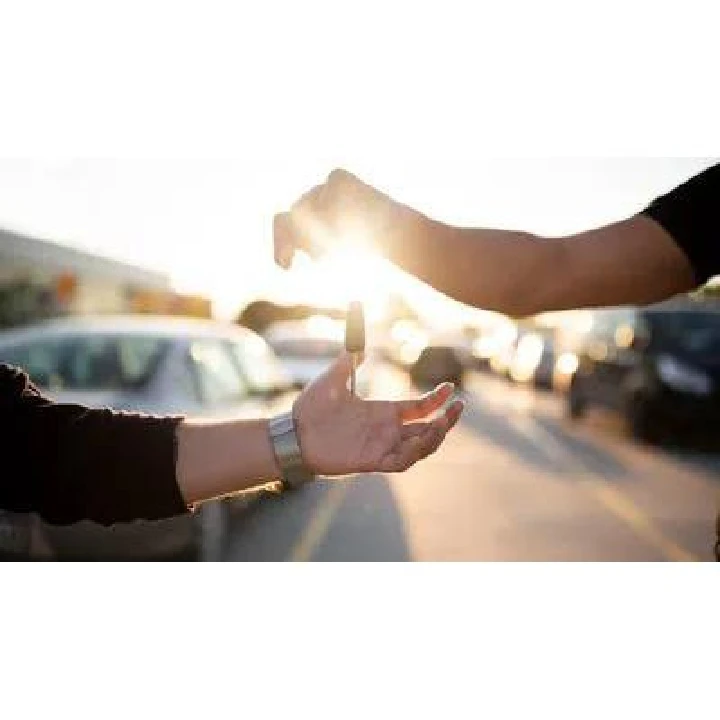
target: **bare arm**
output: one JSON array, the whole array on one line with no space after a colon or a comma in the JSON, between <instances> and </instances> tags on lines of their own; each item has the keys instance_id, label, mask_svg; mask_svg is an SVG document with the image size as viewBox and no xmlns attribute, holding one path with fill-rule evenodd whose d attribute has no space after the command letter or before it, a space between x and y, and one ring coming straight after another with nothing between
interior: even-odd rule
<instances>
[{"instance_id":1,"label":"bare arm","mask_svg":"<svg viewBox=\"0 0 720 720\"><path fill-rule=\"evenodd\" d=\"M346 354L338 359L329 370L302 392L294 406L294 415L304 463L315 474L329 476L345 475L362 472L400 472L432 453L440 446L446 434L460 417L462 405L459 401L449 402L454 388L446 384L419 398L400 401L366 401L348 393L347 384L352 365L350 356ZM177 428L177 484L187 504L191 504L266 483L281 477L268 433L267 420L209 421L186 420Z\"/></svg>"},{"instance_id":2,"label":"bare arm","mask_svg":"<svg viewBox=\"0 0 720 720\"><path fill-rule=\"evenodd\" d=\"M518 317L549 311L585 307L654 302L693 288L695 283L691 267L686 257L667 233L651 219L639 216L572 236L557 238L542 238L528 233L499 230L457 228L423 217L405 207L397 231L386 236L386 253L393 262L445 294L466 304Z\"/></svg>"},{"instance_id":3,"label":"bare arm","mask_svg":"<svg viewBox=\"0 0 720 720\"><path fill-rule=\"evenodd\" d=\"M88 520L105 525L140 519L156 520L185 512L189 505L281 478L265 419L206 421L89 408L81 405L57 403L41 394L23 371L0 363L0 432L6 468L0 475L0 508L19 513L35 512L52 524L63 525ZM301 393L294 403L294 417L304 463L316 475L335 476L366 472L402 472L437 449L462 412L462 402L451 400L453 386L445 385L416 399L389 401L367 401L350 394L347 387L353 361L344 353L327 371Z\"/></svg>"},{"instance_id":4,"label":"bare arm","mask_svg":"<svg viewBox=\"0 0 720 720\"><path fill-rule=\"evenodd\" d=\"M176 472L178 486L187 504L192 504L215 497L245 490L281 478L269 438L267 422L262 420L214 421L186 420L177 428L177 461Z\"/></svg>"},{"instance_id":5,"label":"bare arm","mask_svg":"<svg viewBox=\"0 0 720 720\"><path fill-rule=\"evenodd\" d=\"M304 249L316 254L359 228L392 262L443 293L466 304L519 317L541 312L585 307L651 303L690 290L720 270L720 253L717 248L720 214L716 211L720 188L720 165L716 165L655 202L651 212L644 212L618 222L567 237L545 238L518 231L454 227L435 220L399 203L342 169L331 173L326 183L310 190L288 212L277 216L274 227L276 260L286 266L295 248Z\"/></svg>"}]
</instances>

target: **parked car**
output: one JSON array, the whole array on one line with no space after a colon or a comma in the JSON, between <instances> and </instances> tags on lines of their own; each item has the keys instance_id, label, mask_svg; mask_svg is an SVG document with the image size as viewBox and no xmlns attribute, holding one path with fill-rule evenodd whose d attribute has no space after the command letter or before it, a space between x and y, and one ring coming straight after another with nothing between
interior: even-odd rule
<instances>
[{"instance_id":1,"label":"parked car","mask_svg":"<svg viewBox=\"0 0 720 720\"><path fill-rule=\"evenodd\" d=\"M420 388L427 389L432 388L443 382L451 382L460 390L464 384L466 367L456 347L440 344L429 344L422 349L417 359L409 368L410 377L414 385Z\"/></svg>"},{"instance_id":2,"label":"parked car","mask_svg":"<svg viewBox=\"0 0 720 720\"><path fill-rule=\"evenodd\" d=\"M469 356L466 339L461 333L433 331L417 322L409 320L401 320L394 323L390 331L390 341L388 347L388 356L391 362L408 373L412 383L420 388L430 388L442 382L453 382L458 388L462 387Z\"/></svg>"},{"instance_id":3,"label":"parked car","mask_svg":"<svg viewBox=\"0 0 720 720\"><path fill-rule=\"evenodd\" d=\"M683 303L666 303L646 308L627 307L604 309L594 312L589 327L572 340L573 349L564 351L561 356L569 368L576 367L568 384L567 399L568 415L578 419L593 405L620 412L627 419L635 436L649 440L665 429L700 429L717 428L720 417L720 312L694 302Z\"/></svg>"},{"instance_id":4,"label":"parked car","mask_svg":"<svg viewBox=\"0 0 720 720\"><path fill-rule=\"evenodd\" d=\"M22 367L46 395L58 401L157 414L183 414L207 418L268 416L289 409L296 394L284 369L267 343L251 330L207 320L142 316L63 318L0 334L0 361ZM146 535L154 547L173 548L193 556L210 557L221 541L228 511L236 500L230 498L202 504L196 513L160 525L155 523Z\"/></svg>"},{"instance_id":5,"label":"parked car","mask_svg":"<svg viewBox=\"0 0 720 720\"><path fill-rule=\"evenodd\" d=\"M315 316L307 319L277 322L266 329L263 336L278 358L297 389L301 389L321 375L340 354L344 352L345 330L345 323L328 317ZM369 349L365 354L365 360L356 372L357 391L360 396L367 397L370 393L374 362L373 352Z\"/></svg>"}]
</instances>

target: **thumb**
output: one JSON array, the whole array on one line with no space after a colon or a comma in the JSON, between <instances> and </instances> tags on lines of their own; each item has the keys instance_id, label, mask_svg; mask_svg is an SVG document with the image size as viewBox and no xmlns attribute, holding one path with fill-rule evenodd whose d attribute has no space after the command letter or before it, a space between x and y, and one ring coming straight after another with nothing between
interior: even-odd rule
<instances>
[{"instance_id":1,"label":"thumb","mask_svg":"<svg viewBox=\"0 0 720 720\"><path fill-rule=\"evenodd\" d=\"M330 367L327 372L328 377L334 382L339 383L344 385L348 380L351 374L353 365L351 353L345 351L339 355Z\"/></svg>"},{"instance_id":2,"label":"thumb","mask_svg":"<svg viewBox=\"0 0 720 720\"><path fill-rule=\"evenodd\" d=\"M273 221L273 234L274 258L277 265L284 269L288 269L292 263L294 252L294 243L292 231L290 215L287 213L279 213L274 216Z\"/></svg>"}]
</instances>

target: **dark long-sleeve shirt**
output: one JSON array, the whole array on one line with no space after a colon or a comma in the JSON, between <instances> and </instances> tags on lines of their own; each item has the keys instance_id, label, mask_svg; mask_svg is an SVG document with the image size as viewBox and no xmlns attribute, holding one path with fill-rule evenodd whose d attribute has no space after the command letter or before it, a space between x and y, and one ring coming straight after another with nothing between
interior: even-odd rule
<instances>
[{"instance_id":1,"label":"dark long-sleeve shirt","mask_svg":"<svg viewBox=\"0 0 720 720\"><path fill-rule=\"evenodd\" d=\"M664 195L657 198L644 210L644 214L653 219L663 227L683 251L692 266L697 284L701 285L711 278L720 274L720 164L715 164Z\"/></svg>"},{"instance_id":2,"label":"dark long-sleeve shirt","mask_svg":"<svg viewBox=\"0 0 720 720\"><path fill-rule=\"evenodd\" d=\"M154 520L182 513L187 510L176 481L176 427L181 417L159 417L101 409L89 409L80 405L55 403L43 396L20 369L0 364L0 508L17 512L35 512L51 524L69 524L85 519L106 525L138 519Z\"/></svg>"}]
</instances>

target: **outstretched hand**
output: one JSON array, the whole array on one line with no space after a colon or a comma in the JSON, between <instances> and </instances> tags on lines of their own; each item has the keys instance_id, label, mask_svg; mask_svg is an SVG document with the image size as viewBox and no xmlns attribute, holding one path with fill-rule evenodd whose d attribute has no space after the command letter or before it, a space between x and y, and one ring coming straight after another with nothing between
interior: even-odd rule
<instances>
[{"instance_id":1,"label":"outstretched hand","mask_svg":"<svg viewBox=\"0 0 720 720\"><path fill-rule=\"evenodd\" d=\"M392 473L404 471L439 448L448 432L456 423L462 413L463 405L459 400L454 401L441 413L437 413L452 396L454 387L448 383L417 399L396 401L366 401L352 395L347 386L352 367L351 355L345 353L339 357L327 371L303 391L295 403L294 411L303 458L309 469L319 475L344 475L365 472L379 472Z\"/></svg>"}]
</instances>

